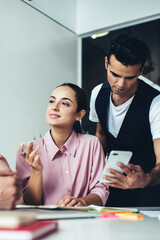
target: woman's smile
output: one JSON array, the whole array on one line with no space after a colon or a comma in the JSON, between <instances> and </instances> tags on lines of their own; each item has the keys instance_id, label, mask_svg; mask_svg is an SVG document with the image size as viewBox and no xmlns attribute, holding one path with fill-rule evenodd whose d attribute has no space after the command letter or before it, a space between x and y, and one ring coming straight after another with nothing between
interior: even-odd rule
<instances>
[{"instance_id":1,"label":"woman's smile","mask_svg":"<svg viewBox=\"0 0 160 240\"><path fill-rule=\"evenodd\" d=\"M59 118L61 117L57 114L52 114L54 113L50 114L49 113L49 117L53 119Z\"/></svg>"}]
</instances>

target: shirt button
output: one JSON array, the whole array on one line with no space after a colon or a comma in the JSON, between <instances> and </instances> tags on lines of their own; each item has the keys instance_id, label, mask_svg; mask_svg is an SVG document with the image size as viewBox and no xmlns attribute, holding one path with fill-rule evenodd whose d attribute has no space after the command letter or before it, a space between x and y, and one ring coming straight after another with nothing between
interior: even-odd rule
<instances>
[{"instance_id":1,"label":"shirt button","mask_svg":"<svg viewBox=\"0 0 160 240\"><path fill-rule=\"evenodd\" d=\"M65 152L66 149L64 145L61 149L62 152Z\"/></svg>"},{"instance_id":2,"label":"shirt button","mask_svg":"<svg viewBox=\"0 0 160 240\"><path fill-rule=\"evenodd\" d=\"M71 189L67 189L67 193L70 194L71 194Z\"/></svg>"},{"instance_id":3,"label":"shirt button","mask_svg":"<svg viewBox=\"0 0 160 240\"><path fill-rule=\"evenodd\" d=\"M68 172L70 171L66 170L66 174L70 173Z\"/></svg>"}]
</instances>

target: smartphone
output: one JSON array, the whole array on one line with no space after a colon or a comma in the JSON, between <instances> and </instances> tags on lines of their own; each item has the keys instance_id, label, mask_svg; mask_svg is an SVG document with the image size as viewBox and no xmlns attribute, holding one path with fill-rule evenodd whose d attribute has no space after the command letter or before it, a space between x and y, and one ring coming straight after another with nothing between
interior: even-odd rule
<instances>
[{"instance_id":1,"label":"smartphone","mask_svg":"<svg viewBox=\"0 0 160 240\"><path fill-rule=\"evenodd\" d=\"M123 173L122 169L119 167L118 167L117 163L120 162L121 162L125 165L127 165L129 162L132 156L132 152L130 151L119 151L113 150L115 151L111 151L109 155L108 159L102 173L100 180L101 184L103 181L103 183L107 182L105 183L110 183L112 182L104 179L103 178L104 175L112 177L114 177L116 176L108 172L107 171L108 168L115 170L121 173Z\"/></svg>"}]
</instances>

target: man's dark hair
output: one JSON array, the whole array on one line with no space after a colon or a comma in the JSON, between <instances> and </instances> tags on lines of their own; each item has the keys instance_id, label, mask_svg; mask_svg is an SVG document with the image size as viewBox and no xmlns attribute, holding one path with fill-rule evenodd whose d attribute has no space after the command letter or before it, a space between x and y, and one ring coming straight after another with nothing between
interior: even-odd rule
<instances>
[{"instance_id":1,"label":"man's dark hair","mask_svg":"<svg viewBox=\"0 0 160 240\"><path fill-rule=\"evenodd\" d=\"M139 64L141 64L141 70L149 57L150 59L150 53L148 47L146 43L140 40L130 36L123 34L124 35L119 35L119 36L111 40L110 45L108 49L107 58L108 58L108 62L109 64L111 54L112 55L114 55L119 62L126 66L131 66Z\"/></svg>"}]
</instances>

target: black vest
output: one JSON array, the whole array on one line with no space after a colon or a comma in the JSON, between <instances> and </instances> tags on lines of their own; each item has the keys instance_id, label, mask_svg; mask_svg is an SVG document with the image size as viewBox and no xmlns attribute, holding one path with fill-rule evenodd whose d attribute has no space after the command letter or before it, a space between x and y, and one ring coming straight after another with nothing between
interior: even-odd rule
<instances>
[{"instance_id":1,"label":"black vest","mask_svg":"<svg viewBox=\"0 0 160 240\"><path fill-rule=\"evenodd\" d=\"M108 132L108 109L111 89L108 83L103 84L101 88L97 97L95 105L97 114L102 128L106 136L106 152L109 154L111 150L126 150L134 152L130 162L130 163L141 166L145 173L150 172L152 168L155 168L156 160L154 152L153 143L150 129L149 116L149 111L151 103L154 97L160 94L159 91L151 87L147 84L141 80L139 80L139 84L134 98L127 112L119 132L117 138ZM157 185L153 187L147 187L143 189L136 189L124 190L110 187L110 193L109 198L107 202L107 206L160 206L160 185Z\"/></svg>"}]
</instances>

